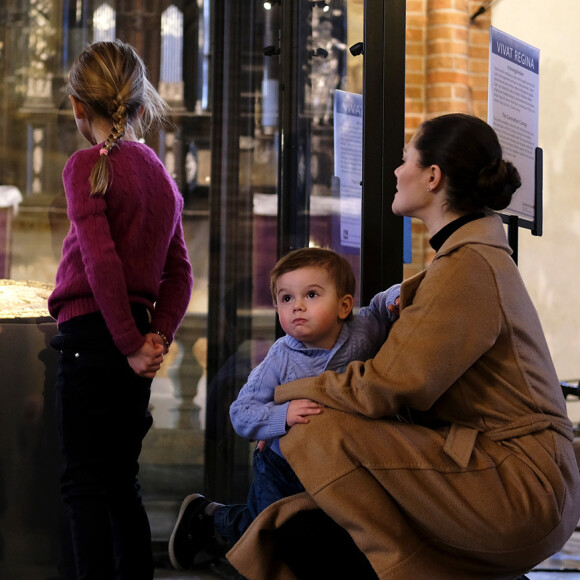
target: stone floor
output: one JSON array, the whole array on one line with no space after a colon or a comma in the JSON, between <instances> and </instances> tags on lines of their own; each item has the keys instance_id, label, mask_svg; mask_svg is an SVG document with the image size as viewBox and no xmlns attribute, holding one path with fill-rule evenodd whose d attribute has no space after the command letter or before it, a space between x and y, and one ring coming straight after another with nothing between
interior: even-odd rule
<instances>
[{"instance_id":1,"label":"stone floor","mask_svg":"<svg viewBox=\"0 0 580 580\"><path fill-rule=\"evenodd\" d=\"M188 572L181 572L173 570L157 570L155 577L156 580L222 580L233 578L217 570L209 568ZM535 570L527 574L529 580L580 580L580 570Z\"/></svg>"},{"instance_id":2,"label":"stone floor","mask_svg":"<svg viewBox=\"0 0 580 580\"><path fill-rule=\"evenodd\" d=\"M529 580L580 580L580 530L573 535L571 539L560 552L527 574ZM240 580L239 574L224 561L210 564L190 572L182 572L174 570L169 563L165 549L163 553L156 551L156 568L155 580ZM23 561L10 563L10 558L0 559L0 579L5 580L60 580L60 577L56 571L55 566L42 566L31 563L27 566ZM328 580L324 577L319 580Z\"/></svg>"},{"instance_id":3,"label":"stone floor","mask_svg":"<svg viewBox=\"0 0 580 580\"><path fill-rule=\"evenodd\" d=\"M155 579L160 580L222 580L232 578L231 576L225 576L221 573L212 569L202 569L190 572L181 572L173 570L160 570L156 572ZM580 580L580 570L535 570L527 574L528 580Z\"/></svg>"},{"instance_id":4,"label":"stone floor","mask_svg":"<svg viewBox=\"0 0 580 580\"><path fill-rule=\"evenodd\" d=\"M529 580L580 580L580 528L571 538L560 552L544 562L532 571L526 574ZM158 569L155 576L155 580L239 580L238 574L224 562L220 562L189 572L181 572L173 570L169 566L164 569Z\"/></svg>"}]
</instances>

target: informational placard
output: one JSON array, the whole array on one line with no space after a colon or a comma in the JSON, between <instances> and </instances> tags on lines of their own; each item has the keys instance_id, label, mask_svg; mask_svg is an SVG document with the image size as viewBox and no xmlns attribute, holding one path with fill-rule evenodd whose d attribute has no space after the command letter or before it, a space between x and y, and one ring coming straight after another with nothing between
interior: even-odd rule
<instances>
[{"instance_id":1,"label":"informational placard","mask_svg":"<svg viewBox=\"0 0 580 580\"><path fill-rule=\"evenodd\" d=\"M337 90L334 93L334 174L338 178L340 206L340 242L343 247L360 249L361 241L362 161L363 137L363 95Z\"/></svg>"},{"instance_id":2,"label":"informational placard","mask_svg":"<svg viewBox=\"0 0 580 580\"><path fill-rule=\"evenodd\" d=\"M504 157L515 165L521 175L522 185L513 196L512 202L505 212L535 224L536 188L536 150L538 146L539 64L539 50L491 26L490 33L489 66L488 123L495 129L503 149Z\"/></svg>"},{"instance_id":3,"label":"informational placard","mask_svg":"<svg viewBox=\"0 0 580 580\"><path fill-rule=\"evenodd\" d=\"M363 170L362 162L363 142L363 99L362 95L336 90L334 94L334 160L333 195L338 198L340 211L338 240L344 250L353 252L360 251L361 241L362 176ZM412 260L412 241L411 218L405 217L403 227L403 261L410 264Z\"/></svg>"}]
</instances>

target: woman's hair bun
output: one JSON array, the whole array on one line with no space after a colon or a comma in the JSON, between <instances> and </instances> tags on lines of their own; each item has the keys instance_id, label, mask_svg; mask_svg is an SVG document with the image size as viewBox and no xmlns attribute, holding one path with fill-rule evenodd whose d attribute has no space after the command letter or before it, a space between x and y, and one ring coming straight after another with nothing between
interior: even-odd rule
<instances>
[{"instance_id":1,"label":"woman's hair bun","mask_svg":"<svg viewBox=\"0 0 580 580\"><path fill-rule=\"evenodd\" d=\"M484 206L496 211L504 209L510 204L513 194L521 185L521 179L518 171L512 163L501 158L497 158L492 161L479 172L476 185L474 192L474 198Z\"/></svg>"}]
</instances>

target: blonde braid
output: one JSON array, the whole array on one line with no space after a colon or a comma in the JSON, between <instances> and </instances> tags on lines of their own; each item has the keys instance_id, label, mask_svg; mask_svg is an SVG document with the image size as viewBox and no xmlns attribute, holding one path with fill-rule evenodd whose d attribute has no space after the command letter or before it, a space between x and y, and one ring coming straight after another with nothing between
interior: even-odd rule
<instances>
[{"instance_id":1,"label":"blonde braid","mask_svg":"<svg viewBox=\"0 0 580 580\"><path fill-rule=\"evenodd\" d=\"M127 117L127 107L125 103L119 102L116 100L112 102L116 110L112 113L113 124L113 128L111 134L113 138L113 146L117 140L121 138L125 133L126 128L128 120Z\"/></svg>"},{"instance_id":2,"label":"blonde braid","mask_svg":"<svg viewBox=\"0 0 580 580\"><path fill-rule=\"evenodd\" d=\"M69 73L67 92L83 103L98 116L110 121L112 125L111 133L106 140L90 176L91 195L105 195L109 185L108 155L129 127L137 133L145 133L152 129L161 127L166 122L170 111L168 105L160 96L147 78L145 64L132 46L121 41L117 40L96 42L90 45L77 57Z\"/></svg>"},{"instance_id":3,"label":"blonde braid","mask_svg":"<svg viewBox=\"0 0 580 580\"><path fill-rule=\"evenodd\" d=\"M127 117L127 106L123 103L119 104L116 98L112 104L115 109L112 115L113 124L112 129L101 150L101 154L92 171L89 179L91 187L91 196L99 195L104 196L108 188L109 182L108 154L122 136L124 136L128 120Z\"/></svg>"}]
</instances>

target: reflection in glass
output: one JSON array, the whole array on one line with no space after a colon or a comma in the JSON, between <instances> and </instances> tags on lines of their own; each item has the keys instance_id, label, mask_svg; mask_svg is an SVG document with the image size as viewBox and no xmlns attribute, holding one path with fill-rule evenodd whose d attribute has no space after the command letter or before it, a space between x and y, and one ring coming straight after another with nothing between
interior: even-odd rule
<instances>
[{"instance_id":1,"label":"reflection in glass","mask_svg":"<svg viewBox=\"0 0 580 580\"><path fill-rule=\"evenodd\" d=\"M297 218L306 230L305 244L336 247L333 232L335 213L333 96L336 88L362 93L362 58L354 59L344 47L362 39L362 0L338 0L322 3L299 0L292 4L299 30L294 30L299 48L296 63L280 54L281 38L290 29L278 0L266 11L262 1L246 0L230 3L190 0L159 2L96 0L31 0L29 4L11 0L0 5L0 184L18 188L24 198L12 220L11 277L53 283L62 245L68 226L61 174L68 157L78 148L87 146L79 136L63 90L69 65L87 42L128 38L137 42L158 89L174 108L173 122L150 143L179 184L185 203L182 222L196 278L189 310L163 369L154 382L152 401L154 426L144 443L141 480L156 543L166 543L173 517L184 494L204 491L208 481L206 447L210 423L219 423L221 438L215 442L218 463L230 465L231 489L242 495L250 472L248 464L250 444L230 431L228 405L275 339L276 320L269 291L268 273L278 258L281 122L292 110L299 131L291 197L304 196L304 210ZM221 31L212 11L225 5L237 16ZM292 61L293 90L282 85L282 70ZM207 364L217 347L227 351L218 369ZM218 347L209 342L210 330L220 327ZM224 65L218 79L215 83L216 61ZM357 251L348 258L358 272ZM216 283L210 263L214 263L221 277ZM211 292L218 299L208 315ZM266 46L276 47L270 56L263 55Z\"/></svg>"},{"instance_id":2,"label":"reflection in glass","mask_svg":"<svg viewBox=\"0 0 580 580\"><path fill-rule=\"evenodd\" d=\"M183 14L176 6L172 5L163 12L161 20L161 53L160 84L159 89L162 97L174 106L183 102Z\"/></svg>"},{"instance_id":3,"label":"reflection in glass","mask_svg":"<svg viewBox=\"0 0 580 580\"><path fill-rule=\"evenodd\" d=\"M198 81L201 91L200 99L196 104L196 112L200 113L208 110L209 106L210 64L210 2L209 0L197 0L199 13L198 42L198 52L199 56L198 71L199 76Z\"/></svg>"},{"instance_id":4,"label":"reflection in glass","mask_svg":"<svg viewBox=\"0 0 580 580\"><path fill-rule=\"evenodd\" d=\"M93 20L93 38L95 42L100 41L111 41L115 40L116 26L115 28L116 15L114 10L109 3L103 3L94 11Z\"/></svg>"},{"instance_id":5,"label":"reflection in glass","mask_svg":"<svg viewBox=\"0 0 580 580\"><path fill-rule=\"evenodd\" d=\"M344 70L346 44L334 36L332 19L324 16L319 19L317 24L313 22L313 43L311 79L311 101L313 124L320 124L329 123L332 117L334 92L340 85Z\"/></svg>"}]
</instances>

